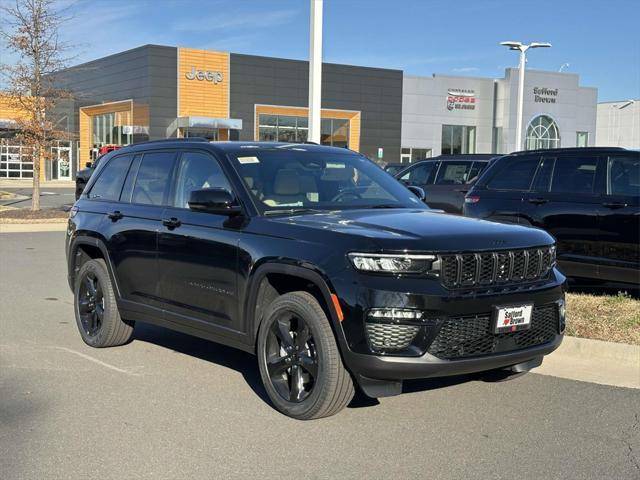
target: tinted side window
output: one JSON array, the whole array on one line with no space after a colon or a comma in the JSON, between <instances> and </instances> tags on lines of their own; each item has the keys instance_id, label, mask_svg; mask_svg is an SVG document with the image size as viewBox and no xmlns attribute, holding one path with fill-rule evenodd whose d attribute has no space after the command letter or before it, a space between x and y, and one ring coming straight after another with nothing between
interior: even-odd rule
<instances>
[{"instance_id":1,"label":"tinted side window","mask_svg":"<svg viewBox=\"0 0 640 480\"><path fill-rule=\"evenodd\" d=\"M120 201L125 202L130 202L134 184L138 171L142 157L141 153L134 156L134 158L132 163L129 169L120 197Z\"/></svg>"},{"instance_id":2,"label":"tinted side window","mask_svg":"<svg viewBox=\"0 0 640 480\"><path fill-rule=\"evenodd\" d=\"M162 205L166 204L170 183L170 179L175 157L174 152L151 152L144 154L136 178L131 201L135 203L153 205Z\"/></svg>"},{"instance_id":3,"label":"tinted side window","mask_svg":"<svg viewBox=\"0 0 640 480\"><path fill-rule=\"evenodd\" d=\"M640 196L640 156L617 156L609 158L608 167L608 186L607 190L609 194L613 195L636 196Z\"/></svg>"},{"instance_id":4,"label":"tinted side window","mask_svg":"<svg viewBox=\"0 0 640 480\"><path fill-rule=\"evenodd\" d=\"M428 183L428 180L433 169L435 162L427 162L417 166L406 173L400 179L411 184L416 185L423 185Z\"/></svg>"},{"instance_id":5,"label":"tinted side window","mask_svg":"<svg viewBox=\"0 0 640 480\"><path fill-rule=\"evenodd\" d=\"M555 157L543 157L542 161L537 171L535 179L534 184L533 190L537 192L549 192L551 179L553 172L555 161Z\"/></svg>"},{"instance_id":6,"label":"tinted side window","mask_svg":"<svg viewBox=\"0 0 640 480\"><path fill-rule=\"evenodd\" d=\"M466 183L470 183L475 182L480 175L488 165L488 162L473 162L472 166L467 179Z\"/></svg>"},{"instance_id":7,"label":"tinted side window","mask_svg":"<svg viewBox=\"0 0 640 480\"><path fill-rule=\"evenodd\" d=\"M487 185L488 189L501 190L529 190L539 162L539 157L528 157L523 158L505 158L506 165L499 169Z\"/></svg>"},{"instance_id":8,"label":"tinted side window","mask_svg":"<svg viewBox=\"0 0 640 480\"><path fill-rule=\"evenodd\" d=\"M593 193L594 189L598 159L597 157L581 156L575 157L560 157L556 158L551 185L551 192L560 193Z\"/></svg>"},{"instance_id":9,"label":"tinted side window","mask_svg":"<svg viewBox=\"0 0 640 480\"><path fill-rule=\"evenodd\" d=\"M190 195L193 190L212 188L223 188L232 193L232 189L223 172L217 160L208 154L197 152L185 152L181 158L177 176L175 195L174 206L181 208L188 208L188 202Z\"/></svg>"},{"instance_id":10,"label":"tinted side window","mask_svg":"<svg viewBox=\"0 0 640 480\"><path fill-rule=\"evenodd\" d=\"M116 201L120 198L120 193L132 159L132 155L123 155L112 158L100 173L100 175L89 192L89 198L103 200Z\"/></svg>"},{"instance_id":11,"label":"tinted side window","mask_svg":"<svg viewBox=\"0 0 640 480\"><path fill-rule=\"evenodd\" d=\"M449 162L442 162L435 180L435 184L446 185L458 185L465 184L469 178L472 162L458 162L453 161Z\"/></svg>"}]
</instances>

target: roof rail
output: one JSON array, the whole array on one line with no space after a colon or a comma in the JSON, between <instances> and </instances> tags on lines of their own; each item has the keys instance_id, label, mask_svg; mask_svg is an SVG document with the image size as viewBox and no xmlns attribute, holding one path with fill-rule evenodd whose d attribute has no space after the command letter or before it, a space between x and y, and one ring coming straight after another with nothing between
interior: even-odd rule
<instances>
[{"instance_id":1,"label":"roof rail","mask_svg":"<svg viewBox=\"0 0 640 480\"><path fill-rule=\"evenodd\" d=\"M211 141L203 137L188 137L184 138L171 138L154 140L146 141L136 145L153 143L174 142L188 141L195 142L207 142Z\"/></svg>"}]
</instances>

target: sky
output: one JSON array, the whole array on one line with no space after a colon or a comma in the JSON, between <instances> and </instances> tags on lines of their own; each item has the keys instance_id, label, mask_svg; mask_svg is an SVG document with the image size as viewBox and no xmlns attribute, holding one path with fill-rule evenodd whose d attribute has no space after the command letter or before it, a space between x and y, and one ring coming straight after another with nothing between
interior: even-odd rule
<instances>
[{"instance_id":1,"label":"sky","mask_svg":"<svg viewBox=\"0 0 640 480\"><path fill-rule=\"evenodd\" d=\"M498 45L505 40L551 42L553 48L530 51L527 68L557 71L565 64L563 71L580 74L581 85L599 88L599 101L640 99L640 0L537 0L530 2L494 0L324 0L324 21L323 59L327 62L401 69L408 74L420 75L445 74L498 78L504 75L504 68L517 65L517 54ZM308 59L309 0L56 0L58 7L71 18L65 25L61 36L71 45L75 64L146 44L155 44L208 49L295 59ZM0 61L7 62L12 59L2 47Z\"/></svg>"}]
</instances>

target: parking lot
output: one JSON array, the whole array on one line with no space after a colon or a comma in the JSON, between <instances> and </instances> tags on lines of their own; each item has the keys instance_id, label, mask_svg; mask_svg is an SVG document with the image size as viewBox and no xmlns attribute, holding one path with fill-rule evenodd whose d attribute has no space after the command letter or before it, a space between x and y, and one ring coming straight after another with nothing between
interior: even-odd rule
<instances>
[{"instance_id":1,"label":"parking lot","mask_svg":"<svg viewBox=\"0 0 640 480\"><path fill-rule=\"evenodd\" d=\"M41 208L70 208L75 200L75 189L73 186L67 187L61 187L49 188L45 186L41 186L40 199ZM15 194L16 198L0 200L0 207L4 206L15 208L31 208L31 202L32 188L30 187L0 187L1 191Z\"/></svg>"},{"instance_id":2,"label":"parking lot","mask_svg":"<svg viewBox=\"0 0 640 480\"><path fill-rule=\"evenodd\" d=\"M636 479L640 477L640 391L604 386L532 374L504 383L485 383L469 376L407 383L401 396L373 401L360 397L338 416L311 422L298 422L276 412L267 402L252 355L152 326L137 325L133 342L121 348L98 350L84 346L76 330L71 293L67 285L62 232L0 234L0 470L2 478L99 478L103 479L295 477L310 478L591 478Z\"/></svg>"}]
</instances>

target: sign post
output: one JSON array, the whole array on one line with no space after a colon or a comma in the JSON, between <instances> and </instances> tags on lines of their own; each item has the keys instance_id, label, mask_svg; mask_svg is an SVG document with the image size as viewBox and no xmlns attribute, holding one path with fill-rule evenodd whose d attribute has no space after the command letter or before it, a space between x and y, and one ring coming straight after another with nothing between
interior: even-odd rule
<instances>
[{"instance_id":1,"label":"sign post","mask_svg":"<svg viewBox=\"0 0 640 480\"><path fill-rule=\"evenodd\" d=\"M322 30L323 0L310 0L310 44L309 67L309 97L308 140L316 143L320 143L321 124L321 93L322 71Z\"/></svg>"}]
</instances>

